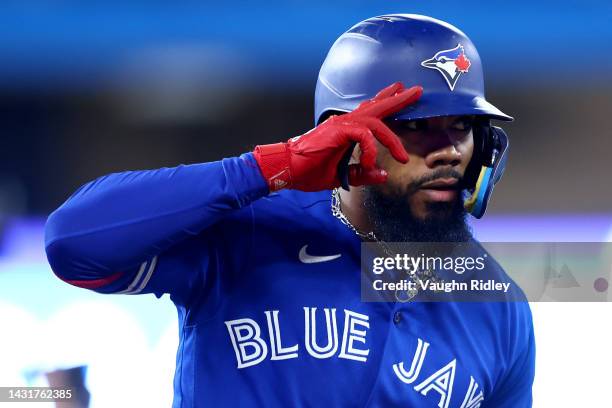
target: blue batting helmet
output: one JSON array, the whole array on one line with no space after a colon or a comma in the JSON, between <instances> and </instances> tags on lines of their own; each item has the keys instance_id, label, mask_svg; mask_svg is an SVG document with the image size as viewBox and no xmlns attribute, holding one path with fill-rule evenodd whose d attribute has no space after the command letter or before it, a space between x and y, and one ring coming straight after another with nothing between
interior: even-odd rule
<instances>
[{"instance_id":1,"label":"blue batting helmet","mask_svg":"<svg viewBox=\"0 0 612 408\"><path fill-rule=\"evenodd\" d=\"M315 125L331 114L352 111L362 102L373 97L378 91L396 81L400 81L407 87L418 85L423 86L423 94L419 100L391 117L392 119L411 120L442 116L475 115L482 125L474 131L475 146L473 158L464 177L467 184L464 206L472 214L479 219L483 214L494 186L501 177L505 166L508 140L502 129L490 126L489 119L509 121L514 120L485 99L483 73L480 58L472 41L461 31L448 23L425 16L406 14L394 14L370 18L357 24L339 37L330 50L320 70L315 91Z\"/></svg>"},{"instance_id":2,"label":"blue batting helmet","mask_svg":"<svg viewBox=\"0 0 612 408\"><path fill-rule=\"evenodd\" d=\"M319 121L329 111L346 112L354 110L361 102L372 97L381 89L396 81L401 81L407 87L420 84L425 91L418 102L397 114L394 118L411 120L438 116L461 115L481 115L502 120L513 120L487 101L484 95L484 81L480 58L472 41L461 31L448 23L425 16L406 14L394 14L371 18L358 23L338 38L330 50L320 70L315 93L315 123Z\"/></svg>"}]
</instances>

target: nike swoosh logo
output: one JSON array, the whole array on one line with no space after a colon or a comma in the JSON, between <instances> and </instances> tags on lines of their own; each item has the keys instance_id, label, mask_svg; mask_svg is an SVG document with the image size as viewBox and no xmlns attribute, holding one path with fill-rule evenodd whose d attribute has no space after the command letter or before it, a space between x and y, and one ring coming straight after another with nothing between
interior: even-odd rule
<instances>
[{"instance_id":1,"label":"nike swoosh logo","mask_svg":"<svg viewBox=\"0 0 612 408\"><path fill-rule=\"evenodd\" d=\"M331 261L340 257L341 254L330 255L326 256L314 256L307 253L307 249L308 245L304 245L300 250L299 255L299 260L303 263L308 263L306 264Z\"/></svg>"}]
</instances>

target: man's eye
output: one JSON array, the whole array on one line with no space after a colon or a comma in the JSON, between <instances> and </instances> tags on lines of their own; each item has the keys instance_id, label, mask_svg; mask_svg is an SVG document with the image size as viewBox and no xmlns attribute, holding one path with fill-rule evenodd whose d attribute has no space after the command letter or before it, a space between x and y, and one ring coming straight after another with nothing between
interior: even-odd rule
<instances>
[{"instance_id":1,"label":"man's eye","mask_svg":"<svg viewBox=\"0 0 612 408\"><path fill-rule=\"evenodd\" d=\"M412 121L403 121L402 123L402 127L407 130L414 131L421 131L425 129L426 127L426 121L422 120L414 120Z\"/></svg>"},{"instance_id":2,"label":"man's eye","mask_svg":"<svg viewBox=\"0 0 612 408\"><path fill-rule=\"evenodd\" d=\"M463 131L468 131L472 129L472 121L468 119L464 119L466 120L459 120L455 122L452 126L454 130Z\"/></svg>"}]
</instances>

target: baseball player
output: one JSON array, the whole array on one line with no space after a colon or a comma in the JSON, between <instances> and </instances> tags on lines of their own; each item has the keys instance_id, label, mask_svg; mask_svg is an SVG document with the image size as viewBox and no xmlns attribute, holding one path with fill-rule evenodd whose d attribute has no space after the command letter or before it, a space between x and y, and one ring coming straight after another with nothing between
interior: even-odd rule
<instances>
[{"instance_id":1,"label":"baseball player","mask_svg":"<svg viewBox=\"0 0 612 408\"><path fill-rule=\"evenodd\" d=\"M355 25L334 43L320 71L315 96L315 129L282 143L257 146L254 151L215 162L105 175L83 186L49 217L46 227L46 252L55 275L70 284L107 294L168 294L178 309L180 343L176 360L173 407L259 406L272 407L421 407L458 408L531 406L535 349L531 314L527 302L363 302L360 297L360 250L362 241L377 244L394 241L474 241L466 224L466 214L482 217L493 187L503 172L507 142L506 133L490 124L491 119L512 120L485 99L481 62L471 39L452 25L426 16L397 14L370 18ZM491 258L486 265L491 275L505 275Z\"/></svg>"}]
</instances>

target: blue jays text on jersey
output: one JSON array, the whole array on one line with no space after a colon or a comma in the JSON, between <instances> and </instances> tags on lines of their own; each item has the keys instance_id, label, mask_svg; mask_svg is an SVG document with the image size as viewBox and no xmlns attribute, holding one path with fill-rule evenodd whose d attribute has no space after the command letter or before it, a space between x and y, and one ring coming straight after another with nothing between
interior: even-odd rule
<instances>
[{"instance_id":1,"label":"blue jays text on jersey","mask_svg":"<svg viewBox=\"0 0 612 408\"><path fill-rule=\"evenodd\" d=\"M453 408L530 407L535 351L531 314L527 302L407 302L360 302L360 239L330 213L330 191L311 193L292 191L270 194L251 153L217 162L111 174L84 185L50 216L46 228L46 249L53 271L65 282L102 293L170 295L178 310L180 339L174 383L174 407L252 406L281 407L387 407L396 406ZM495 273L504 274L494 262Z\"/></svg>"}]
</instances>

